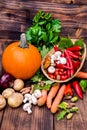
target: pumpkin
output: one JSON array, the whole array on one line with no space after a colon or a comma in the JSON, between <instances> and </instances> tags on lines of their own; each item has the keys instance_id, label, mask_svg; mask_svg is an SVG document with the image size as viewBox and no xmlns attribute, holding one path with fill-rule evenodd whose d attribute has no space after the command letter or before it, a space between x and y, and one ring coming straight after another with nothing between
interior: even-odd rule
<instances>
[{"instance_id":1,"label":"pumpkin","mask_svg":"<svg viewBox=\"0 0 87 130\"><path fill-rule=\"evenodd\" d=\"M2 55L2 65L5 71L10 74L14 76L15 78L26 79L31 78L36 72L40 67L41 63L41 56L38 50L34 45L30 44L26 44L26 37L24 33L20 35L22 36L21 37L20 41L14 42L7 46L4 51Z\"/></svg>"}]
</instances>

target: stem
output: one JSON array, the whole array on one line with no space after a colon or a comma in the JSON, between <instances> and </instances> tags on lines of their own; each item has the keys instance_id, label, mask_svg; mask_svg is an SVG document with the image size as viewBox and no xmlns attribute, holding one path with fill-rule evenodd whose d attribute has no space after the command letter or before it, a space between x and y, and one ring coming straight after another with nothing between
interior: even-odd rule
<instances>
[{"instance_id":1,"label":"stem","mask_svg":"<svg viewBox=\"0 0 87 130\"><path fill-rule=\"evenodd\" d=\"M20 37L20 42L19 47L24 48L28 48L30 46L27 44L26 37L25 33L22 33Z\"/></svg>"}]
</instances>

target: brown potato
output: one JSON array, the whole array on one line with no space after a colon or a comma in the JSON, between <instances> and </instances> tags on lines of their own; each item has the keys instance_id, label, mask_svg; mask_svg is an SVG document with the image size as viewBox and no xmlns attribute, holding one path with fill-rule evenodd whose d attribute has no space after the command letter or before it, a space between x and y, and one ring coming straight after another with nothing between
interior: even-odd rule
<instances>
[{"instance_id":1,"label":"brown potato","mask_svg":"<svg viewBox=\"0 0 87 130\"><path fill-rule=\"evenodd\" d=\"M14 89L10 88L6 88L2 93L3 97L7 99L10 95L11 96L12 93L15 92Z\"/></svg>"},{"instance_id":2,"label":"brown potato","mask_svg":"<svg viewBox=\"0 0 87 130\"><path fill-rule=\"evenodd\" d=\"M0 110L2 110L6 105L6 101L4 97L0 94Z\"/></svg>"},{"instance_id":3,"label":"brown potato","mask_svg":"<svg viewBox=\"0 0 87 130\"><path fill-rule=\"evenodd\" d=\"M15 92L9 97L8 98L8 105L14 108L18 107L22 104L23 100L23 95L21 93Z\"/></svg>"}]
</instances>

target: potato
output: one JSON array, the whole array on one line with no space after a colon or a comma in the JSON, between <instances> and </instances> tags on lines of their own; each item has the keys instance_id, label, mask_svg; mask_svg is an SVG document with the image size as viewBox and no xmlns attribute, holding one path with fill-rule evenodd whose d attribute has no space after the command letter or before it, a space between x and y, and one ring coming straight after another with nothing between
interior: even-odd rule
<instances>
[{"instance_id":1,"label":"potato","mask_svg":"<svg viewBox=\"0 0 87 130\"><path fill-rule=\"evenodd\" d=\"M15 108L20 106L22 104L23 100L23 95L21 93L15 92L13 93L12 94L12 95L8 97L8 101L7 99L8 103L8 105L11 107Z\"/></svg>"},{"instance_id":2,"label":"potato","mask_svg":"<svg viewBox=\"0 0 87 130\"><path fill-rule=\"evenodd\" d=\"M13 88L15 89L13 90L19 91L24 87L24 83L23 80L19 79L16 79L14 82Z\"/></svg>"},{"instance_id":3,"label":"potato","mask_svg":"<svg viewBox=\"0 0 87 130\"><path fill-rule=\"evenodd\" d=\"M6 105L6 101L4 97L0 94L0 110L2 110Z\"/></svg>"},{"instance_id":4,"label":"potato","mask_svg":"<svg viewBox=\"0 0 87 130\"><path fill-rule=\"evenodd\" d=\"M15 93L14 89L10 88L6 88L2 93L3 96L5 96L3 97L7 99L14 91Z\"/></svg>"}]
</instances>

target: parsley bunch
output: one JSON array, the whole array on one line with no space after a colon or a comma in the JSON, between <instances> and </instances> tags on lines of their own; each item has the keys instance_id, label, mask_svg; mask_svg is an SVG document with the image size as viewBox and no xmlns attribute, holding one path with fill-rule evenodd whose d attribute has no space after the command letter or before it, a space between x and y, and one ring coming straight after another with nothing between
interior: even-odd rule
<instances>
[{"instance_id":1,"label":"parsley bunch","mask_svg":"<svg viewBox=\"0 0 87 130\"><path fill-rule=\"evenodd\" d=\"M54 43L55 45L58 39L59 32L61 31L61 24L59 20L55 19L52 18L50 13L45 13L44 11L40 10L34 17L32 21L32 26L28 27L27 31L26 32L26 38L28 42L36 46L37 48L38 46L40 51L41 50L40 46L41 48L44 44L46 47L53 47Z\"/></svg>"}]
</instances>

